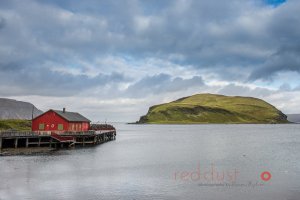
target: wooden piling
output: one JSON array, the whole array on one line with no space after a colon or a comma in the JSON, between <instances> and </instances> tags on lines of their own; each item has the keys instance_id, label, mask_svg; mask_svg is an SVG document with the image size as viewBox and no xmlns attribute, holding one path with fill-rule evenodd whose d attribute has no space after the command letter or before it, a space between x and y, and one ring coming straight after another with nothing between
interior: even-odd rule
<instances>
[{"instance_id":1,"label":"wooden piling","mask_svg":"<svg viewBox=\"0 0 300 200\"><path fill-rule=\"evenodd\" d=\"M50 137L49 144L50 149L52 146L53 139L51 138Z\"/></svg>"},{"instance_id":2,"label":"wooden piling","mask_svg":"<svg viewBox=\"0 0 300 200\"><path fill-rule=\"evenodd\" d=\"M26 138L26 148L28 148L29 144L29 138Z\"/></svg>"},{"instance_id":3,"label":"wooden piling","mask_svg":"<svg viewBox=\"0 0 300 200\"><path fill-rule=\"evenodd\" d=\"M41 137L39 137L38 140L38 147L40 147L41 141Z\"/></svg>"},{"instance_id":4,"label":"wooden piling","mask_svg":"<svg viewBox=\"0 0 300 200\"><path fill-rule=\"evenodd\" d=\"M16 149L18 146L18 138L15 138L15 143L14 144Z\"/></svg>"}]
</instances>

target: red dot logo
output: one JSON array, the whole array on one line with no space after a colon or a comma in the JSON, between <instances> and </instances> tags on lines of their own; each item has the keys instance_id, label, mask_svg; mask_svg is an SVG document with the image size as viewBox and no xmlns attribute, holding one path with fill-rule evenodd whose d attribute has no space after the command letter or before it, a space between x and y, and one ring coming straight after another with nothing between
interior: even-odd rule
<instances>
[{"instance_id":1,"label":"red dot logo","mask_svg":"<svg viewBox=\"0 0 300 200\"><path fill-rule=\"evenodd\" d=\"M260 176L263 181L269 181L270 180L272 176L270 172L266 171L264 172L262 172Z\"/></svg>"}]
</instances>

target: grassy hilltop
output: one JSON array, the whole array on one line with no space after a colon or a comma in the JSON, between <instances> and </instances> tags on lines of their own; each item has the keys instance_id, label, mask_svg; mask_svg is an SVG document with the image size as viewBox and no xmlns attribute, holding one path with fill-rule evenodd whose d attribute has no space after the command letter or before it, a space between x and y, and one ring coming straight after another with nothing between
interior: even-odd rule
<instances>
[{"instance_id":1,"label":"grassy hilltop","mask_svg":"<svg viewBox=\"0 0 300 200\"><path fill-rule=\"evenodd\" d=\"M0 130L9 130L14 129L12 130L24 131L31 130L31 120L12 119L7 119L3 120L0 120Z\"/></svg>"},{"instance_id":2,"label":"grassy hilltop","mask_svg":"<svg viewBox=\"0 0 300 200\"><path fill-rule=\"evenodd\" d=\"M182 98L175 101L150 107L148 112L144 117L143 115L137 123L170 124L204 123L288 123L287 118L283 113L270 104L260 99L249 97L231 96L227 96L211 94L198 94L191 96Z\"/></svg>"}]
</instances>

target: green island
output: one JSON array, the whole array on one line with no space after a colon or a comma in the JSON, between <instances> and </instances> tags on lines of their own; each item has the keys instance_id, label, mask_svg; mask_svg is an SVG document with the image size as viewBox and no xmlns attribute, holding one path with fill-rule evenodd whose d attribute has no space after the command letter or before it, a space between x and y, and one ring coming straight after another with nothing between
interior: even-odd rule
<instances>
[{"instance_id":1,"label":"green island","mask_svg":"<svg viewBox=\"0 0 300 200\"><path fill-rule=\"evenodd\" d=\"M251 97L232 96L228 96L212 94L197 94L192 96L181 98L175 101L150 107L148 113L144 116L140 117L140 120L136 123L143 124L206 124L210 123L221 124L264 124L285 123L289 123L287 116L270 104L260 99Z\"/></svg>"},{"instance_id":2,"label":"green island","mask_svg":"<svg viewBox=\"0 0 300 200\"><path fill-rule=\"evenodd\" d=\"M30 131L31 129L31 120L15 119L4 119L0 120L0 131L3 130L9 130L26 131Z\"/></svg>"}]
</instances>

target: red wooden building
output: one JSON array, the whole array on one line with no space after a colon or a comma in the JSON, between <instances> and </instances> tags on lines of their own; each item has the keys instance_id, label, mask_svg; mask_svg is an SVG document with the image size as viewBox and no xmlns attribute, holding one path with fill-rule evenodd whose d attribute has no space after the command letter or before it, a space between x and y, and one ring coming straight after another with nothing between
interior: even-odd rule
<instances>
[{"instance_id":1,"label":"red wooden building","mask_svg":"<svg viewBox=\"0 0 300 200\"><path fill-rule=\"evenodd\" d=\"M67 112L64 108L62 111L56 110L52 110L52 109L36 117L32 120L32 131L54 131L58 132L63 131L88 131L90 128L90 123L91 121L80 114L75 112Z\"/></svg>"}]
</instances>

